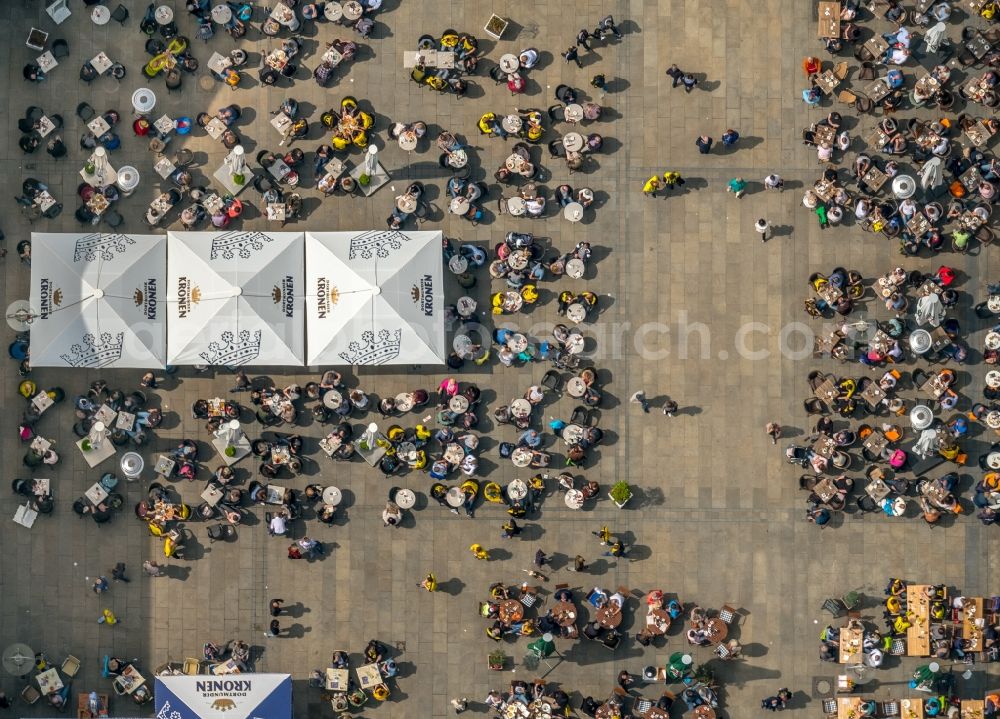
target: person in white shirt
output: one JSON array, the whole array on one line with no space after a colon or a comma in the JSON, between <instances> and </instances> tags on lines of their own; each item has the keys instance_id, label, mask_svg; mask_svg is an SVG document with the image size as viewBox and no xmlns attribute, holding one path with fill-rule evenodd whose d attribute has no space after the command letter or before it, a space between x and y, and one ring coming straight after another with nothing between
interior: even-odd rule
<instances>
[{"instance_id":1,"label":"person in white shirt","mask_svg":"<svg viewBox=\"0 0 1000 719\"><path fill-rule=\"evenodd\" d=\"M272 517L269 524L269 530L272 535L277 536L281 536L285 535L287 530L285 518L283 514L279 513Z\"/></svg>"}]
</instances>

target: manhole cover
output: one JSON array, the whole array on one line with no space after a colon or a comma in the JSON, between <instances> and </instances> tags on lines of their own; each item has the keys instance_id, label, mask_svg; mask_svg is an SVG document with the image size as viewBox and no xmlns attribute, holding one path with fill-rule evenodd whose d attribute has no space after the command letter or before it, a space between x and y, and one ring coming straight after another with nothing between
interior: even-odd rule
<instances>
[{"instance_id":1,"label":"manhole cover","mask_svg":"<svg viewBox=\"0 0 1000 719\"><path fill-rule=\"evenodd\" d=\"M825 677L814 677L812 685L813 693L814 696L823 697L831 696L833 690L832 679Z\"/></svg>"},{"instance_id":2,"label":"manhole cover","mask_svg":"<svg viewBox=\"0 0 1000 719\"><path fill-rule=\"evenodd\" d=\"M213 90L216 84L216 82L211 76L207 75L203 75L199 77L198 84L200 90L205 92L209 92Z\"/></svg>"}]
</instances>

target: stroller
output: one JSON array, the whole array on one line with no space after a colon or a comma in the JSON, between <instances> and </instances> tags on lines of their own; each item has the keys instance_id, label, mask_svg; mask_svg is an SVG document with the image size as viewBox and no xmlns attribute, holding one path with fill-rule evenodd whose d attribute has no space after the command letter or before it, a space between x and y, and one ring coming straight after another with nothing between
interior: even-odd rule
<instances>
[{"instance_id":1,"label":"stroller","mask_svg":"<svg viewBox=\"0 0 1000 719\"><path fill-rule=\"evenodd\" d=\"M809 461L811 452L808 448L795 445L790 445L786 450L786 458L789 463L794 464L798 464L802 467L805 468L809 467Z\"/></svg>"}]
</instances>

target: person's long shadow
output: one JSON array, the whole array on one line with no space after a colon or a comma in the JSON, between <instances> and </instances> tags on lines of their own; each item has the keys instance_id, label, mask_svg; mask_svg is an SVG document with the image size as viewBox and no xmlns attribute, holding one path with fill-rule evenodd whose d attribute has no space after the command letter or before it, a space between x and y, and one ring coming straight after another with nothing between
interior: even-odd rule
<instances>
[{"instance_id":1,"label":"person's long shadow","mask_svg":"<svg viewBox=\"0 0 1000 719\"><path fill-rule=\"evenodd\" d=\"M444 582L438 582L437 590L445 593L451 596L457 596L461 593L465 586L465 583L460 578L452 578Z\"/></svg>"},{"instance_id":2,"label":"person's long shadow","mask_svg":"<svg viewBox=\"0 0 1000 719\"><path fill-rule=\"evenodd\" d=\"M787 236L791 236L794 228L792 225L772 225L771 233L768 239Z\"/></svg>"},{"instance_id":3,"label":"person's long shadow","mask_svg":"<svg viewBox=\"0 0 1000 719\"><path fill-rule=\"evenodd\" d=\"M293 618L302 618L303 615L312 611L301 602L297 602L290 605L285 605L283 608L284 613Z\"/></svg>"}]
</instances>

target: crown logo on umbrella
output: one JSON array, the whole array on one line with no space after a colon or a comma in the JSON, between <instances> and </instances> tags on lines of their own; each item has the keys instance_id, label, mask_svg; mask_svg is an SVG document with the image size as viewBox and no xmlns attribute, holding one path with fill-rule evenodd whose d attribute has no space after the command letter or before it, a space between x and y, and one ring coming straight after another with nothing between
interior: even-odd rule
<instances>
[{"instance_id":1,"label":"crown logo on umbrella","mask_svg":"<svg viewBox=\"0 0 1000 719\"><path fill-rule=\"evenodd\" d=\"M364 343L352 342L348 344L348 351L337 353L346 363L354 365L380 365L395 359L400 352L402 329L392 331L385 329L380 329L376 338L374 333L370 331L363 332L361 338Z\"/></svg>"},{"instance_id":2,"label":"crown logo on umbrella","mask_svg":"<svg viewBox=\"0 0 1000 719\"><path fill-rule=\"evenodd\" d=\"M80 367L99 368L107 366L119 360L122 354L124 332L120 332L115 335L105 332L100 335L99 339L92 334L87 334L82 337L82 342L71 346L71 354L64 354L59 356L72 367Z\"/></svg>"},{"instance_id":3,"label":"crown logo on umbrella","mask_svg":"<svg viewBox=\"0 0 1000 719\"><path fill-rule=\"evenodd\" d=\"M141 306L144 300L144 295L141 289L136 289L133 295L134 304L138 307Z\"/></svg>"},{"instance_id":4,"label":"crown logo on umbrella","mask_svg":"<svg viewBox=\"0 0 1000 719\"><path fill-rule=\"evenodd\" d=\"M253 334L248 330L242 330L235 336L231 331L225 331L220 335L220 340L209 343L207 350L198 355L211 365L240 365L256 359L259 354L261 341L261 330L256 330Z\"/></svg>"}]
</instances>

